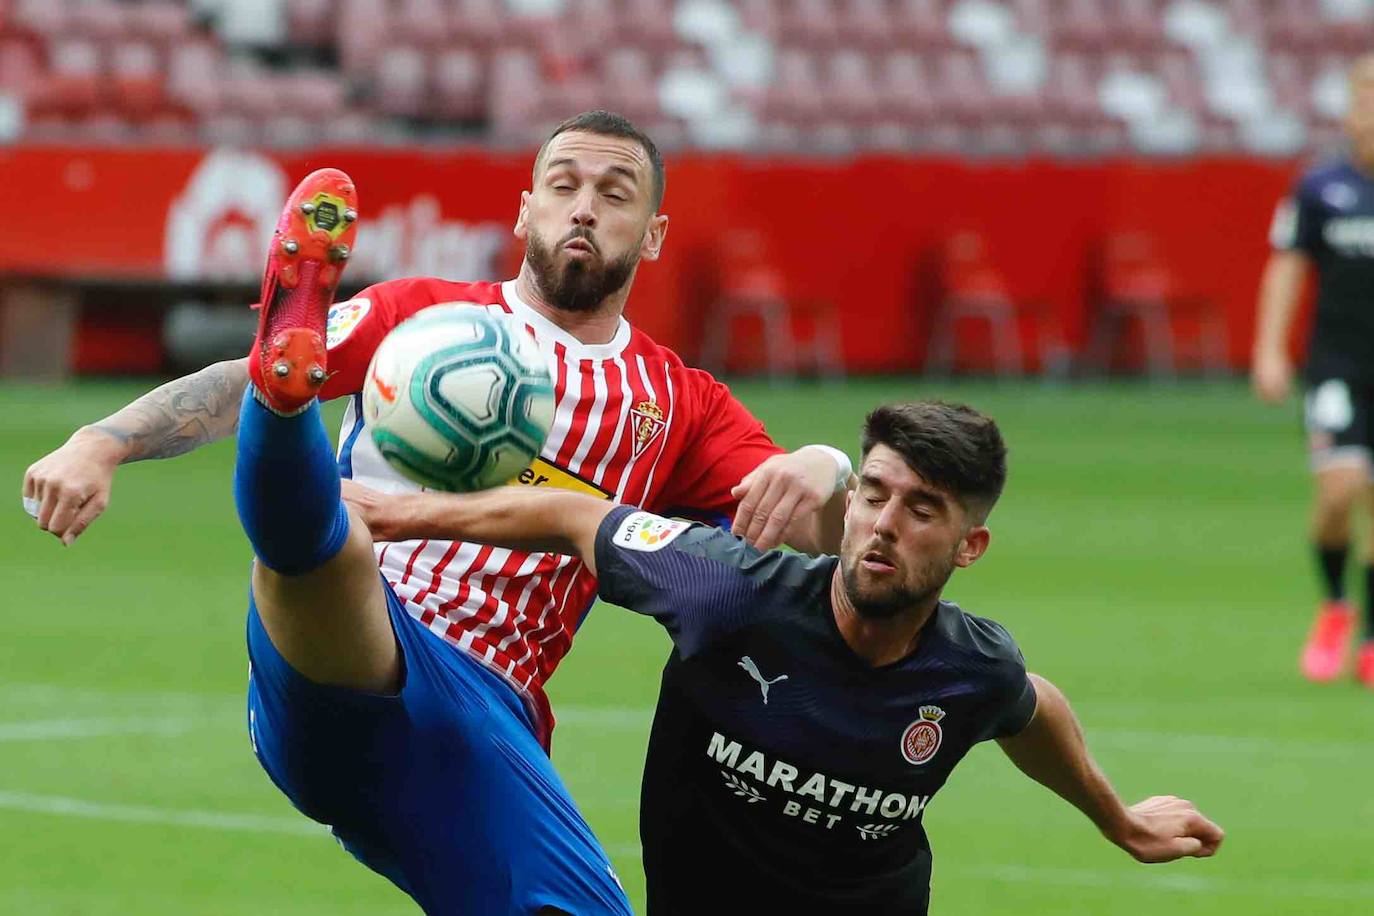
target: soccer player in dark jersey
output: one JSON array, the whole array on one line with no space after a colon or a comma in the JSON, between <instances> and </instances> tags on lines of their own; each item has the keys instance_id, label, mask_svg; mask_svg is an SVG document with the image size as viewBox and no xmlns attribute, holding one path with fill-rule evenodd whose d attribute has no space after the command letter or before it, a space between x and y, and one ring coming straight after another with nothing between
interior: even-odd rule
<instances>
[{"instance_id":1,"label":"soccer player in dark jersey","mask_svg":"<svg viewBox=\"0 0 1374 916\"><path fill-rule=\"evenodd\" d=\"M1223 832L1186 801L1165 795L1126 806L1094 763L1064 695L1042 677L1027 674L1020 650L1004 628L939 598L953 570L976 563L989 546L988 515L1005 482L1005 447L994 421L967 407L933 402L880 407L865 421L858 489L849 500L840 558L761 551L725 532L570 493L506 490L463 496L424 494L394 498L346 484L346 498L381 538L429 535L574 554L595 568L603 599L656 617L676 644L663 676L644 774L641 825L650 914L926 913L932 857L922 815L959 760L977 742L994 738L1019 768L1082 810L1108 838L1143 863L1214 854Z\"/></svg>"},{"instance_id":2,"label":"soccer player in dark jersey","mask_svg":"<svg viewBox=\"0 0 1374 916\"><path fill-rule=\"evenodd\" d=\"M1351 513L1370 488L1374 439L1374 54L1357 59L1349 74L1350 100L1345 125L1352 145L1349 154L1310 169L1278 207L1270 234L1273 248L1261 281L1252 373L1253 389L1262 400L1278 403L1288 398L1293 374L1287 348L1289 330L1309 275L1315 271L1318 285L1316 313L1304 368L1305 420L1316 490L1309 528L1325 595L1299 662L1304 675L1315 682L1339 678L1347 663L1356 614L1346 599L1344 576L1351 543ZM1364 640L1357 657L1356 674L1365 685L1374 689L1374 541L1364 548Z\"/></svg>"}]
</instances>

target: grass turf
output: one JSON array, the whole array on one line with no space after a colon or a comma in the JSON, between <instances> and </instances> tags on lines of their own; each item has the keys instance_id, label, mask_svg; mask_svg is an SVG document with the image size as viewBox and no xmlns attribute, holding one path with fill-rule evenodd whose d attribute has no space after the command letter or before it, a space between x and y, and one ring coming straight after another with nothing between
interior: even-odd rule
<instances>
[{"instance_id":1,"label":"grass turf","mask_svg":"<svg viewBox=\"0 0 1374 916\"><path fill-rule=\"evenodd\" d=\"M1020 640L1032 668L1056 680L1075 704L1097 757L1124 795L1176 794L1193 798L1229 832L1217 859L1146 868L1107 845L1078 813L1017 773L994 746L975 749L926 812L935 858L933 912L944 914L1342 914L1374 908L1374 883L1367 870L1374 795L1367 791L1374 750L1374 696L1346 682L1314 687L1297 677L1295 661L1315 597L1303 529L1307 489L1295 412L1257 407L1239 386L969 386L894 380L792 388L740 385L739 392L785 445L821 440L853 448L861 412L880 400L939 395L967 400L999 418L1012 450L1009 488L993 517L994 547L977 568L957 574L947 593L971 610L1003 621ZM249 555L229 499L232 444L222 443L181 459L121 469L109 513L69 550L34 530L15 502L0 518L0 913L33 916L121 914L402 914L416 911L392 886L355 863L277 794L251 756L243 721L243 616ZM637 902L643 901L636 838L638 774L666 638L654 624L616 609L594 611L551 689L560 717L554 757ZM61 387L0 386L0 477L17 491L24 468L78 425L111 411L144 388L122 383Z\"/></svg>"}]
</instances>

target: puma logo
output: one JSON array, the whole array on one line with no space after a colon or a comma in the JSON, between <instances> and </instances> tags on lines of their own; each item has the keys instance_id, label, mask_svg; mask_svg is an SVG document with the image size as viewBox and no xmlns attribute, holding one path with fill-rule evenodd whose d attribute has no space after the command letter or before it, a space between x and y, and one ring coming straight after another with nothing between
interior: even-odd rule
<instances>
[{"instance_id":1,"label":"puma logo","mask_svg":"<svg viewBox=\"0 0 1374 916\"><path fill-rule=\"evenodd\" d=\"M737 664L748 673L750 677L757 681L760 687L764 704L767 705L769 688L772 684L789 679L785 673L769 680L764 677L751 657L746 655L741 658Z\"/></svg>"},{"instance_id":2,"label":"puma logo","mask_svg":"<svg viewBox=\"0 0 1374 916\"><path fill-rule=\"evenodd\" d=\"M394 403L397 396L397 386L392 385L388 385L378 376L375 365L372 370L372 381L381 397L388 403Z\"/></svg>"}]
</instances>

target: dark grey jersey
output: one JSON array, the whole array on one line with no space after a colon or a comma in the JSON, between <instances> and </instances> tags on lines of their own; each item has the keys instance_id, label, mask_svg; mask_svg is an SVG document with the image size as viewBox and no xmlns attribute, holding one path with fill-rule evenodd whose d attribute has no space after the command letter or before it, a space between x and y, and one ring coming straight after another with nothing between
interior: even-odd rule
<instances>
[{"instance_id":1,"label":"dark grey jersey","mask_svg":"<svg viewBox=\"0 0 1374 916\"><path fill-rule=\"evenodd\" d=\"M1036 700L1020 651L1003 627L942 601L911 656L876 669L852 653L836 628L828 590L838 560L756 550L723 530L674 521L624 507L614 510L601 526L595 549L601 598L659 619L676 645L666 665L646 762L641 807L641 829L650 914L802 912L925 913L932 860L921 818L959 759L978 741L1017 733L1031 720Z\"/></svg>"},{"instance_id":2,"label":"dark grey jersey","mask_svg":"<svg viewBox=\"0 0 1374 916\"><path fill-rule=\"evenodd\" d=\"M1289 197L1279 204L1271 229L1271 243L1276 249L1304 251L1314 262L1317 275L1317 302L1305 370L1308 382L1315 384L1335 377L1351 382L1374 382L1374 300L1370 299L1374 281L1374 180L1346 157L1318 165L1303 176Z\"/></svg>"}]
</instances>

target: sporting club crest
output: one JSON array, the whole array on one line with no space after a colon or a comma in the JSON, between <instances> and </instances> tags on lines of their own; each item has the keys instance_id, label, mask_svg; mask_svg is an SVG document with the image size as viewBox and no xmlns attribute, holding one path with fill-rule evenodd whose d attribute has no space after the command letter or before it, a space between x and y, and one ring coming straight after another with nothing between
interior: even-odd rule
<instances>
[{"instance_id":1,"label":"sporting club crest","mask_svg":"<svg viewBox=\"0 0 1374 916\"><path fill-rule=\"evenodd\" d=\"M903 733L900 744L901 753L908 762L914 765L920 765L929 761L939 749L942 739L942 732L939 722L945 715L944 710L937 706L921 706L919 712L920 718L911 723Z\"/></svg>"},{"instance_id":2,"label":"sporting club crest","mask_svg":"<svg viewBox=\"0 0 1374 916\"><path fill-rule=\"evenodd\" d=\"M637 458L662 432L666 427L663 411L653 399L638 402L631 410L629 420L634 436L633 457Z\"/></svg>"}]
</instances>

